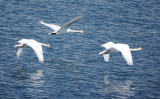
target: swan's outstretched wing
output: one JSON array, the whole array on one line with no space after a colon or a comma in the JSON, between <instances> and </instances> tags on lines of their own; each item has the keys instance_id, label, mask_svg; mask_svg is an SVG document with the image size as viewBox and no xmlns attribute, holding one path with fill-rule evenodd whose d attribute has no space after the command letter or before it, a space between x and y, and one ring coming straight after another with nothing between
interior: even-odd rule
<instances>
[{"instance_id":1,"label":"swan's outstretched wing","mask_svg":"<svg viewBox=\"0 0 160 99\"><path fill-rule=\"evenodd\" d=\"M44 61L43 54L42 45L36 42L31 42L33 43L28 43L28 47L29 45L35 52L40 63L43 63Z\"/></svg>"},{"instance_id":2,"label":"swan's outstretched wing","mask_svg":"<svg viewBox=\"0 0 160 99\"><path fill-rule=\"evenodd\" d=\"M108 42L102 45L101 46L107 49L113 48L115 44L112 42Z\"/></svg>"},{"instance_id":3,"label":"swan's outstretched wing","mask_svg":"<svg viewBox=\"0 0 160 99\"><path fill-rule=\"evenodd\" d=\"M53 24L51 24L43 22L43 20L41 20L40 23L48 27L49 27L55 31L58 31L61 27L57 25Z\"/></svg>"},{"instance_id":4,"label":"swan's outstretched wing","mask_svg":"<svg viewBox=\"0 0 160 99\"><path fill-rule=\"evenodd\" d=\"M122 55L126 61L128 65L133 65L132 55L131 54L129 46L126 44L116 44L116 47L115 48L119 51L120 51Z\"/></svg>"},{"instance_id":5,"label":"swan's outstretched wing","mask_svg":"<svg viewBox=\"0 0 160 99\"><path fill-rule=\"evenodd\" d=\"M33 49L35 52L40 63L43 63L44 61L43 53L42 49L39 49L43 47L42 46L40 47L39 48L38 50L36 46L36 50L34 47Z\"/></svg>"},{"instance_id":6,"label":"swan's outstretched wing","mask_svg":"<svg viewBox=\"0 0 160 99\"><path fill-rule=\"evenodd\" d=\"M16 53L18 58L19 58L23 50L23 48L21 47L17 49L17 53Z\"/></svg>"},{"instance_id":7,"label":"swan's outstretched wing","mask_svg":"<svg viewBox=\"0 0 160 99\"><path fill-rule=\"evenodd\" d=\"M103 54L104 60L104 61L108 62L109 60L109 58L110 54Z\"/></svg>"},{"instance_id":8,"label":"swan's outstretched wing","mask_svg":"<svg viewBox=\"0 0 160 99\"><path fill-rule=\"evenodd\" d=\"M75 18L66 23L60 28L59 32L62 33L67 32L67 28L68 30L70 26L74 23L78 21L83 17L81 16L79 16Z\"/></svg>"},{"instance_id":9,"label":"swan's outstretched wing","mask_svg":"<svg viewBox=\"0 0 160 99\"><path fill-rule=\"evenodd\" d=\"M38 42L34 40L30 40L32 39L25 41L27 42L24 41L22 42L28 46L30 46L34 51L35 52L38 59L40 63L43 63L44 61L43 54L42 45Z\"/></svg>"}]
</instances>

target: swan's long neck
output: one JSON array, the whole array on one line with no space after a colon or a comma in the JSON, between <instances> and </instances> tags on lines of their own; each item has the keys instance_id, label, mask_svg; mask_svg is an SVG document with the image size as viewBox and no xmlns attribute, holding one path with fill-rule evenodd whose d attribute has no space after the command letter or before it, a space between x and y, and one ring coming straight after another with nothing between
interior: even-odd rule
<instances>
[{"instance_id":1,"label":"swan's long neck","mask_svg":"<svg viewBox=\"0 0 160 99\"><path fill-rule=\"evenodd\" d=\"M50 44L40 43L40 44L44 46L51 47L51 45Z\"/></svg>"},{"instance_id":2,"label":"swan's long neck","mask_svg":"<svg viewBox=\"0 0 160 99\"><path fill-rule=\"evenodd\" d=\"M75 32L84 33L84 31L82 30L73 30L69 29L66 31L71 32Z\"/></svg>"},{"instance_id":3,"label":"swan's long neck","mask_svg":"<svg viewBox=\"0 0 160 99\"><path fill-rule=\"evenodd\" d=\"M139 48L135 48L129 50L131 51L138 51L143 50L141 47Z\"/></svg>"}]
</instances>

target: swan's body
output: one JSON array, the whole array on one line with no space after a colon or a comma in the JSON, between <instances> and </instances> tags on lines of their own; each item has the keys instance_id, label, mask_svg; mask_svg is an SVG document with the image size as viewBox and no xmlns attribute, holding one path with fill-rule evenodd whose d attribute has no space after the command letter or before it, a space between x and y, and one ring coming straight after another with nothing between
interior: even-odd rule
<instances>
[{"instance_id":1,"label":"swan's body","mask_svg":"<svg viewBox=\"0 0 160 99\"><path fill-rule=\"evenodd\" d=\"M141 47L140 48L132 49L131 50L127 44L123 44L119 43L115 44L113 42L109 42L107 43L106 43L100 46L107 48L105 49L107 50L103 50L105 51L99 53L99 54L104 56L104 59L107 63L109 60L109 58L110 54L117 53L117 52L121 52L122 55L126 61L128 65L133 65L132 54L131 56L131 51L137 51L145 49Z\"/></svg>"},{"instance_id":2,"label":"swan's body","mask_svg":"<svg viewBox=\"0 0 160 99\"><path fill-rule=\"evenodd\" d=\"M37 56L38 59L40 63L43 63L44 61L43 54L42 45L49 47L52 47L48 44L46 44L38 42L32 39L22 39L17 42L21 44L16 45L14 46L18 48L16 55L17 53L17 57L20 57L21 53L22 53L23 49L24 48L28 46L32 48Z\"/></svg>"},{"instance_id":3,"label":"swan's body","mask_svg":"<svg viewBox=\"0 0 160 99\"><path fill-rule=\"evenodd\" d=\"M84 31L82 30L71 30L70 27L72 24L78 21L83 17L81 16L79 16L71 20L63 25L61 26L63 27L53 24L51 24L43 22L43 20L40 21L40 23L44 25L49 27L55 31L48 34L57 34L62 33L73 32L77 32L84 33Z\"/></svg>"}]
</instances>

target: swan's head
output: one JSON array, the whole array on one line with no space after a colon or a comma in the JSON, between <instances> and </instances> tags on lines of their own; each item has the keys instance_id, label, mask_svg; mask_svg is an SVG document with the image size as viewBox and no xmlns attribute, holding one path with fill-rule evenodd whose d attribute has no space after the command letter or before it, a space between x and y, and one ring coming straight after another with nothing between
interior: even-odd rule
<instances>
[{"instance_id":1,"label":"swan's head","mask_svg":"<svg viewBox=\"0 0 160 99\"><path fill-rule=\"evenodd\" d=\"M83 35L85 33L83 29L81 32Z\"/></svg>"},{"instance_id":2,"label":"swan's head","mask_svg":"<svg viewBox=\"0 0 160 99\"><path fill-rule=\"evenodd\" d=\"M141 47L140 48L141 50L145 50L145 48Z\"/></svg>"}]
</instances>

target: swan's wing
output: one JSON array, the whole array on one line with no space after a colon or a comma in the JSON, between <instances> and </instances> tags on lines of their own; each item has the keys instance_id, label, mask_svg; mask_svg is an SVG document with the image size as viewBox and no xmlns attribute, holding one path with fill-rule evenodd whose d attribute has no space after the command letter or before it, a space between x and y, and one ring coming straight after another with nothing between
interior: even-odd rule
<instances>
[{"instance_id":1,"label":"swan's wing","mask_svg":"<svg viewBox=\"0 0 160 99\"><path fill-rule=\"evenodd\" d=\"M128 65L133 65L132 55L131 54L129 46L126 44L116 44L116 49L121 52L122 55L126 61Z\"/></svg>"},{"instance_id":2,"label":"swan's wing","mask_svg":"<svg viewBox=\"0 0 160 99\"><path fill-rule=\"evenodd\" d=\"M107 49L113 48L115 45L113 42L108 42L102 45L101 46Z\"/></svg>"},{"instance_id":3,"label":"swan's wing","mask_svg":"<svg viewBox=\"0 0 160 99\"><path fill-rule=\"evenodd\" d=\"M43 22L43 20L41 20L40 23L48 27L49 27L55 31L58 31L61 27L57 25L53 24L51 24Z\"/></svg>"},{"instance_id":4,"label":"swan's wing","mask_svg":"<svg viewBox=\"0 0 160 99\"><path fill-rule=\"evenodd\" d=\"M66 23L60 28L59 32L67 32L67 29L74 23L78 21L83 17L81 16L79 16L75 18Z\"/></svg>"},{"instance_id":5,"label":"swan's wing","mask_svg":"<svg viewBox=\"0 0 160 99\"><path fill-rule=\"evenodd\" d=\"M17 53L16 53L18 58L19 58L23 50L23 48L21 47L17 49Z\"/></svg>"},{"instance_id":6,"label":"swan's wing","mask_svg":"<svg viewBox=\"0 0 160 99\"><path fill-rule=\"evenodd\" d=\"M108 62L109 60L109 58L110 54L104 54L103 57L104 57L104 61Z\"/></svg>"},{"instance_id":7,"label":"swan's wing","mask_svg":"<svg viewBox=\"0 0 160 99\"><path fill-rule=\"evenodd\" d=\"M31 47L34 51L35 52L38 59L40 63L43 63L44 61L43 54L42 45L38 42L34 40L32 40L25 45L27 45Z\"/></svg>"},{"instance_id":8,"label":"swan's wing","mask_svg":"<svg viewBox=\"0 0 160 99\"><path fill-rule=\"evenodd\" d=\"M42 49L40 50L39 48L37 51L37 48L35 49L34 50L40 63L43 63L44 61L43 53ZM41 46L41 48L42 48L42 47Z\"/></svg>"}]
</instances>

